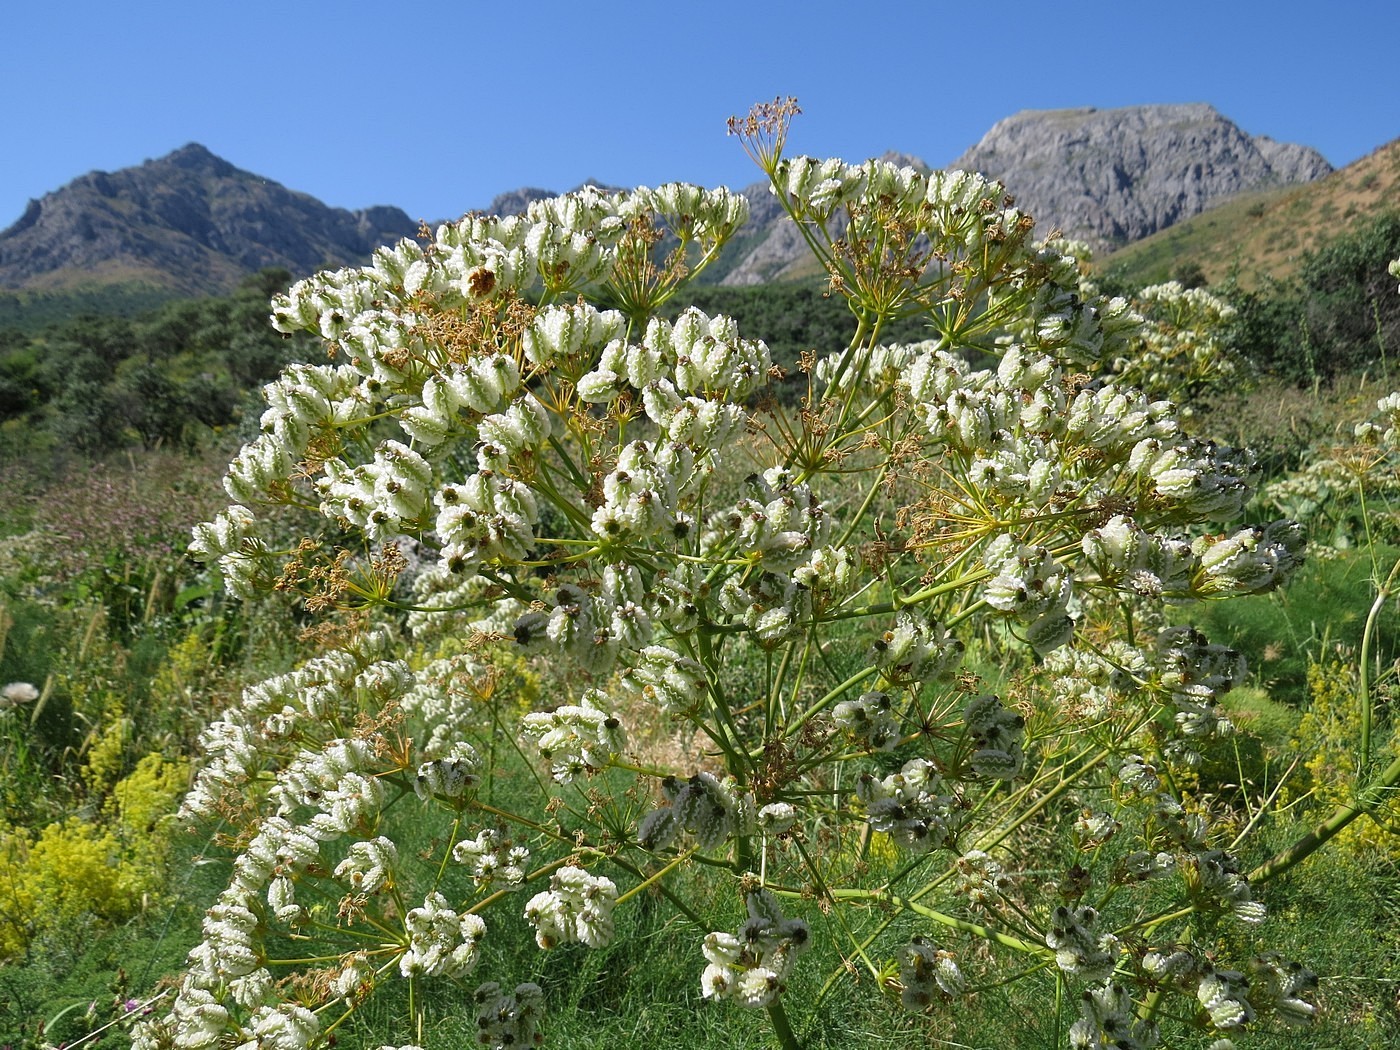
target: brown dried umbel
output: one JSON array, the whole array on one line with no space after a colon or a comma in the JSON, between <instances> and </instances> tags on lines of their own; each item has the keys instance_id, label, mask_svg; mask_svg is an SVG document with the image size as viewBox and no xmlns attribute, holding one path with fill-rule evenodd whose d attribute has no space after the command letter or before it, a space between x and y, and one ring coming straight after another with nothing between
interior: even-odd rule
<instances>
[{"instance_id":1,"label":"brown dried umbel","mask_svg":"<svg viewBox=\"0 0 1400 1050\"><path fill-rule=\"evenodd\" d=\"M732 115L728 120L728 134L738 137L745 150L766 174L771 175L781 157L791 119L802 112L794 96L785 97L777 96L774 100L755 104L743 119Z\"/></svg>"}]
</instances>

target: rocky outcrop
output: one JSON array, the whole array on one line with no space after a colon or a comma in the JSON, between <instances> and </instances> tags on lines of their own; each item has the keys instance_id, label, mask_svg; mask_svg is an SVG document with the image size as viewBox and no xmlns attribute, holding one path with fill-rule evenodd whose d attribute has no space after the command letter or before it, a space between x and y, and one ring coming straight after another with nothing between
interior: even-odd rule
<instances>
[{"instance_id":1,"label":"rocky outcrop","mask_svg":"<svg viewBox=\"0 0 1400 1050\"><path fill-rule=\"evenodd\" d=\"M1056 230L1103 251L1135 241L1192 216L1240 192L1318 179L1333 169L1315 149L1248 135L1207 104L1021 112L996 124L979 143L946 166L982 172L1003 181L1018 206L1032 215L1042 236ZM776 205L765 182L745 189L754 210L740 259L728 269L723 283L741 285L807 274L806 246ZM916 157L887 153L885 160L926 168Z\"/></svg>"},{"instance_id":2,"label":"rocky outcrop","mask_svg":"<svg viewBox=\"0 0 1400 1050\"><path fill-rule=\"evenodd\" d=\"M1100 250L1123 246L1190 217L1242 191L1308 181L1330 173L1333 167L1314 149L1250 136L1207 104L1143 106L1104 110L1090 108L1047 111L1024 111L999 122L975 145L948 166L978 171L1003 181L1019 206L1035 217L1040 231L1055 228Z\"/></svg>"},{"instance_id":3,"label":"rocky outcrop","mask_svg":"<svg viewBox=\"0 0 1400 1050\"><path fill-rule=\"evenodd\" d=\"M92 172L28 205L20 220L0 234L0 288L45 288L81 280L140 280L183 293L200 294L231 291L241 277L265 267L282 267L301 275L323 266L363 263L376 246L416 235L418 224L396 207L376 207L355 211L328 207L312 197L237 168L195 143L162 158L116 172Z\"/></svg>"}]
</instances>

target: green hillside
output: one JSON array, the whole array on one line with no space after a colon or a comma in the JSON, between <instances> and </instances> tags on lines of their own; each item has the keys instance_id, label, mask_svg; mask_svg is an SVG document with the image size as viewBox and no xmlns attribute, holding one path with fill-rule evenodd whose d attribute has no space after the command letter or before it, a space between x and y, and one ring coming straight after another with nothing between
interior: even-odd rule
<instances>
[{"instance_id":1,"label":"green hillside","mask_svg":"<svg viewBox=\"0 0 1400 1050\"><path fill-rule=\"evenodd\" d=\"M1198 269L1207 283L1218 284L1233 275L1242 288L1259 289L1269 278L1280 280L1295 276L1305 253L1348 231L1355 230L1380 213L1400 208L1400 140L1395 140L1354 163L1316 182L1245 194L1208 211L1101 258L1102 269L1130 287L1155 283Z\"/></svg>"}]
</instances>

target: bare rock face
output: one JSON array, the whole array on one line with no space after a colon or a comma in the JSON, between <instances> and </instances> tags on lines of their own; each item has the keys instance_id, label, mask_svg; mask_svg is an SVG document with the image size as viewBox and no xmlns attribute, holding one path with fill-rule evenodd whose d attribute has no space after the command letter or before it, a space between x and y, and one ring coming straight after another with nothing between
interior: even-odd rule
<instances>
[{"instance_id":1,"label":"bare rock face","mask_svg":"<svg viewBox=\"0 0 1400 1050\"><path fill-rule=\"evenodd\" d=\"M978 144L953 161L950 167L979 171L1004 182L1019 206L1036 218L1038 230L1047 232L1053 227L1100 250L1120 247L1194 215L1239 192L1317 179L1333 169L1315 149L1248 135L1208 104L1154 105L1105 110L1091 108L1047 111L1024 111L997 123Z\"/></svg>"},{"instance_id":2,"label":"bare rock face","mask_svg":"<svg viewBox=\"0 0 1400 1050\"><path fill-rule=\"evenodd\" d=\"M1239 192L1313 180L1332 172L1332 167L1315 149L1248 135L1207 104L1141 106L1109 110L1024 111L997 123L978 144L947 166L977 171L1003 181L1019 207L1034 217L1041 237L1057 230L1102 251L1127 244L1194 215ZM805 246L768 191L766 182L745 189L753 208L741 259L727 271L723 284L755 284L800 273ZM883 158L902 165L928 168L914 156L891 153Z\"/></svg>"},{"instance_id":3,"label":"bare rock face","mask_svg":"<svg viewBox=\"0 0 1400 1050\"><path fill-rule=\"evenodd\" d=\"M416 235L418 224L396 207L377 207L355 211L329 207L313 198L237 168L195 143L159 159L113 173L92 172L30 204L19 221L0 234L0 288L38 288L75 279L143 280L183 293L229 292L244 275L265 267L282 267L302 275L324 266L362 264L376 246Z\"/></svg>"}]
</instances>

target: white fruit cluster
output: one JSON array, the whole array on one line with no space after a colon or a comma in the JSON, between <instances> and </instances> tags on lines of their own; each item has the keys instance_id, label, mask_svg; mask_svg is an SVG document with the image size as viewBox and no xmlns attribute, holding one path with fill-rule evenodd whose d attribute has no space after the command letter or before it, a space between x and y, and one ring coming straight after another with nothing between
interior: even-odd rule
<instances>
[{"instance_id":1,"label":"white fruit cluster","mask_svg":"<svg viewBox=\"0 0 1400 1050\"><path fill-rule=\"evenodd\" d=\"M722 781L710 773L701 771L684 780L669 776L660 783L664 804L651 811L641 822L638 831L638 840L646 849L664 850L683 833L692 834L700 850L711 851L735 835L752 833L756 822L755 804L752 794L737 792L732 781ZM772 813L769 820L777 820L778 814Z\"/></svg>"},{"instance_id":2,"label":"white fruit cluster","mask_svg":"<svg viewBox=\"0 0 1400 1050\"><path fill-rule=\"evenodd\" d=\"M751 1009L767 1006L781 994L797 958L810 948L810 931L805 921L784 916L776 897L767 890L759 889L748 894L746 900L748 918L735 934L718 931L709 933L703 941L702 951L707 963L701 978L702 992L706 998L722 1000L731 999Z\"/></svg>"},{"instance_id":3,"label":"white fruit cluster","mask_svg":"<svg viewBox=\"0 0 1400 1050\"><path fill-rule=\"evenodd\" d=\"M982 850L972 850L957 859L953 866L955 874L954 885L955 891L966 898L975 906L984 907L994 905L1010 885L1010 879L1005 873L1000 863Z\"/></svg>"},{"instance_id":4,"label":"white fruit cluster","mask_svg":"<svg viewBox=\"0 0 1400 1050\"><path fill-rule=\"evenodd\" d=\"M1131 993L1119 983L1106 982L1084 993L1080 1000L1079 1007L1080 1016L1071 1027L1069 1033L1069 1044L1072 1050L1146 1050L1158 1044L1158 1038L1155 1026L1138 1019Z\"/></svg>"},{"instance_id":5,"label":"white fruit cluster","mask_svg":"<svg viewBox=\"0 0 1400 1050\"><path fill-rule=\"evenodd\" d=\"M1045 937L1046 945L1054 950L1056 964L1061 970L1078 976L1088 982L1104 982L1112 973L1122 952L1118 936L1098 930L1099 913L1091 907L1069 907L1062 904L1053 911L1052 924Z\"/></svg>"},{"instance_id":6,"label":"white fruit cluster","mask_svg":"<svg viewBox=\"0 0 1400 1050\"><path fill-rule=\"evenodd\" d=\"M601 769L625 749L626 735L619 719L601 707L610 700L601 690L591 689L584 693L578 705L563 705L548 713L528 713L522 719L521 734L535 749L548 766L554 779L566 784L591 769Z\"/></svg>"},{"instance_id":7,"label":"white fruit cluster","mask_svg":"<svg viewBox=\"0 0 1400 1050\"><path fill-rule=\"evenodd\" d=\"M977 775L993 779L1011 780L1019 774L1024 764L1025 758L1022 744L1025 736L1025 717L1003 706L997 696L981 695L969 700L963 711L963 722L972 750L969 761L970 767Z\"/></svg>"},{"instance_id":8,"label":"white fruit cluster","mask_svg":"<svg viewBox=\"0 0 1400 1050\"><path fill-rule=\"evenodd\" d=\"M961 822L961 807L933 764L923 759L911 759L897 772L880 779L869 773L863 774L857 784L857 795L866 812L866 819L874 830L887 833L897 845L922 854L948 845Z\"/></svg>"},{"instance_id":9,"label":"white fruit cluster","mask_svg":"<svg viewBox=\"0 0 1400 1050\"><path fill-rule=\"evenodd\" d=\"M546 1013L543 991L538 984L528 982L517 985L513 992L507 993L495 982L485 982L473 992L472 1001L476 1011L476 1040L479 1045L489 1047L493 1050L515 1050L542 1045L544 1038L539 1027Z\"/></svg>"},{"instance_id":10,"label":"white fruit cluster","mask_svg":"<svg viewBox=\"0 0 1400 1050\"><path fill-rule=\"evenodd\" d=\"M502 829L486 828L480 831L475 839L463 839L454 846L451 855L454 862L465 865L471 869L474 882L479 889L489 889L499 883L508 888L515 888L524 882L526 875L525 867L531 855L528 847L510 837Z\"/></svg>"},{"instance_id":11,"label":"white fruit cluster","mask_svg":"<svg viewBox=\"0 0 1400 1050\"><path fill-rule=\"evenodd\" d=\"M883 680L892 685L916 685L928 682L948 682L961 664L966 645L940 623L915 610L901 610L896 616L894 626L876 637L871 644L869 656L872 663L880 670Z\"/></svg>"},{"instance_id":12,"label":"white fruit cluster","mask_svg":"<svg viewBox=\"0 0 1400 1050\"><path fill-rule=\"evenodd\" d=\"M906 1009L919 1012L930 1007L939 993L946 997L958 997L966 990L966 980L960 970L953 955L922 935L916 935L900 948L895 956L898 964L901 1002Z\"/></svg>"},{"instance_id":13,"label":"white fruit cluster","mask_svg":"<svg viewBox=\"0 0 1400 1050\"><path fill-rule=\"evenodd\" d=\"M440 893L434 892L427 895L422 905L407 912L403 922L410 942L399 960L399 970L404 977L419 976L429 977L440 976L459 977L473 970L478 960L478 946L485 934L485 923L475 914L458 914Z\"/></svg>"},{"instance_id":14,"label":"white fruit cluster","mask_svg":"<svg viewBox=\"0 0 1400 1050\"><path fill-rule=\"evenodd\" d=\"M893 709L891 695L882 691L866 692L854 700L841 701L832 710L833 721L857 738L864 746L881 751L891 751L898 745L901 734L899 722Z\"/></svg>"},{"instance_id":15,"label":"white fruit cluster","mask_svg":"<svg viewBox=\"0 0 1400 1050\"><path fill-rule=\"evenodd\" d=\"M566 943L583 943L591 947L601 947L610 942L614 934L613 911L618 893L616 885L605 877L591 875L583 869L571 865L560 868L552 875L549 890L536 894L526 905L524 914L536 931L536 941L541 948L550 949Z\"/></svg>"},{"instance_id":16,"label":"white fruit cluster","mask_svg":"<svg viewBox=\"0 0 1400 1050\"><path fill-rule=\"evenodd\" d=\"M539 286L552 295L591 288L613 276L617 247L631 221L658 224L712 252L747 216L743 196L677 185L610 196L590 188L561 199L535 203L525 218L471 218L441 227L427 249L410 241L377 251L370 267L324 273L298 283L273 305L273 323L283 331L309 330L329 341L349 359L339 366L295 365L266 388L262 434L238 453L224 483L238 505L197 531L193 552L219 566L236 593L252 593L259 545L255 505L281 503L308 476L323 516L355 524L373 540L435 533L444 563L461 572L482 561L519 561L531 551L539 511L532 488L518 474L556 434L557 419L524 384L528 375L558 368L589 399L610 402L626 388L645 404L668 445L682 445L688 455L667 451L654 493L663 496L648 513L633 505L633 516L674 525L680 492L696 467L730 440L744 417L735 403L764 381L771 363L764 344L739 337L731 320L688 311L673 323L652 320L640 344L628 344L623 315L587 306L543 305L527 326L516 354L503 345L463 357L445 349L423 304L442 312L501 300ZM443 455L460 442L477 445L477 474L445 478ZM387 415L402 433L376 441L364 459L351 459L369 422Z\"/></svg>"}]
</instances>

